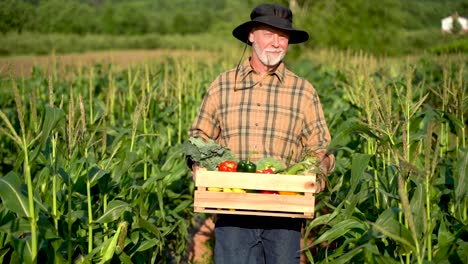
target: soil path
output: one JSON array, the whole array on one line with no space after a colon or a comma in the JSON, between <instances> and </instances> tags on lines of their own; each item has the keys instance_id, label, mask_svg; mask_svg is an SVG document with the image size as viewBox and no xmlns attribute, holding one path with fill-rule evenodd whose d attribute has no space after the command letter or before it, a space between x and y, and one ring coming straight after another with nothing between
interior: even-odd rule
<instances>
[{"instance_id":1,"label":"soil path","mask_svg":"<svg viewBox=\"0 0 468 264\"><path fill-rule=\"evenodd\" d=\"M213 56L213 52L203 51L165 50L126 50L122 51L102 51L54 55L32 56L24 56L0 57L0 77L11 76L27 76L31 75L33 67L38 67L42 68L44 72L49 73L55 69L61 71L70 66L84 66L99 63L116 65L126 67L169 57L181 57L185 56L196 57L200 57Z\"/></svg>"}]
</instances>

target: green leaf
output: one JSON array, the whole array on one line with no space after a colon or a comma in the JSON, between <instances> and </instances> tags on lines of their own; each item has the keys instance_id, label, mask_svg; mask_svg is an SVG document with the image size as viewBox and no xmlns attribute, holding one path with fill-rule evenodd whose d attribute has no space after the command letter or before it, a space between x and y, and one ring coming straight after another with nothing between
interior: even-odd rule
<instances>
[{"instance_id":1,"label":"green leaf","mask_svg":"<svg viewBox=\"0 0 468 264\"><path fill-rule=\"evenodd\" d=\"M340 126L339 132L334 135L331 143L329 148L334 148L340 146L344 146L349 139L350 135L357 133L380 140L382 139L376 134L370 127L359 120L353 118L346 121L347 122Z\"/></svg>"},{"instance_id":2,"label":"green leaf","mask_svg":"<svg viewBox=\"0 0 468 264\"><path fill-rule=\"evenodd\" d=\"M392 225L386 226L379 225L375 223L371 223L371 224L375 230L392 239L397 242L405 248L404 252L406 253L415 252L415 246L413 243L412 235L411 235L410 231L399 223L398 223L397 227L395 227L395 223L392 223Z\"/></svg>"},{"instance_id":3,"label":"green leaf","mask_svg":"<svg viewBox=\"0 0 468 264\"><path fill-rule=\"evenodd\" d=\"M157 239L154 238L149 240L144 240L139 246L136 250L136 251L140 252L145 251L152 248L157 245L158 242Z\"/></svg>"},{"instance_id":4,"label":"green leaf","mask_svg":"<svg viewBox=\"0 0 468 264\"><path fill-rule=\"evenodd\" d=\"M187 208L192 204L192 200L186 200L182 202L176 207L177 208L172 209L171 213L176 214L183 210Z\"/></svg>"},{"instance_id":5,"label":"green leaf","mask_svg":"<svg viewBox=\"0 0 468 264\"><path fill-rule=\"evenodd\" d=\"M69 186L71 182L72 184L71 179L69 175L63 168L59 168L58 173L59 175L62 179L64 183L68 186Z\"/></svg>"},{"instance_id":6,"label":"green leaf","mask_svg":"<svg viewBox=\"0 0 468 264\"><path fill-rule=\"evenodd\" d=\"M45 105L45 115L44 122L42 127L41 144L43 145L46 141L50 134L52 130L56 128L59 121L64 118L65 115L63 110L59 108L53 107L47 105L46 107Z\"/></svg>"},{"instance_id":7,"label":"green leaf","mask_svg":"<svg viewBox=\"0 0 468 264\"><path fill-rule=\"evenodd\" d=\"M14 218L16 219L12 219L6 223L5 223L1 226L0 227L0 232L2 232L8 234L20 234L22 235L31 231L31 226L29 221L25 218Z\"/></svg>"},{"instance_id":8,"label":"green leaf","mask_svg":"<svg viewBox=\"0 0 468 264\"><path fill-rule=\"evenodd\" d=\"M123 223L119 223L118 227L116 231L116 232L112 238L105 241L102 245L101 251L100 251L102 255L100 256L102 257L100 262L98 263L101 264L108 263L112 258L115 252L119 236L122 229L127 223L125 222L121 222Z\"/></svg>"},{"instance_id":9,"label":"green leaf","mask_svg":"<svg viewBox=\"0 0 468 264\"><path fill-rule=\"evenodd\" d=\"M121 252L119 255L119 259L122 264L133 264L133 262L130 256L125 253L126 252Z\"/></svg>"},{"instance_id":10,"label":"green leaf","mask_svg":"<svg viewBox=\"0 0 468 264\"><path fill-rule=\"evenodd\" d=\"M455 236L447 230L446 225L446 223L445 218L440 224L437 237L438 245L438 247L442 247L444 246L451 245L455 240Z\"/></svg>"},{"instance_id":11,"label":"green leaf","mask_svg":"<svg viewBox=\"0 0 468 264\"><path fill-rule=\"evenodd\" d=\"M2 202L5 206L9 210L16 213L19 217L30 217L29 210L29 205L27 201L27 197L21 193L21 184L19 176L14 172L10 172L0 179L0 197L2 198Z\"/></svg>"},{"instance_id":12,"label":"green leaf","mask_svg":"<svg viewBox=\"0 0 468 264\"><path fill-rule=\"evenodd\" d=\"M149 231L155 235L159 238L161 237L161 233L157 227L155 225L140 217L138 220L138 226Z\"/></svg>"},{"instance_id":13,"label":"green leaf","mask_svg":"<svg viewBox=\"0 0 468 264\"><path fill-rule=\"evenodd\" d=\"M110 171L100 169L100 168L96 166L91 168L89 173L90 181L90 182L92 186L96 183L97 183L99 179L106 175Z\"/></svg>"},{"instance_id":14,"label":"green leaf","mask_svg":"<svg viewBox=\"0 0 468 264\"><path fill-rule=\"evenodd\" d=\"M101 223L106 223L114 221L122 216L122 214L126 211L131 211L131 206L127 203L120 200L113 200L109 202L107 210L100 218L96 220L96 222Z\"/></svg>"},{"instance_id":15,"label":"green leaf","mask_svg":"<svg viewBox=\"0 0 468 264\"><path fill-rule=\"evenodd\" d=\"M15 251L18 255L21 260L22 260L21 263L33 263L32 250L31 240L29 236L27 236L27 237L20 239L13 237L12 242L13 240L13 245L15 249Z\"/></svg>"},{"instance_id":16,"label":"green leaf","mask_svg":"<svg viewBox=\"0 0 468 264\"><path fill-rule=\"evenodd\" d=\"M371 155L359 153L354 155L353 154L352 160L351 177L350 182L351 180L351 187L349 192L348 193L348 197L353 195L355 189L356 189L359 182L362 178L363 174L364 174L370 160L371 156Z\"/></svg>"},{"instance_id":17,"label":"green leaf","mask_svg":"<svg viewBox=\"0 0 468 264\"><path fill-rule=\"evenodd\" d=\"M425 214L424 199L425 199L424 194L424 188L423 184L416 183L414 194L412 196L410 203L411 212L413 215L415 226L417 232L418 238L421 238L421 236L424 231L423 232L424 226L424 220L425 218L423 214Z\"/></svg>"},{"instance_id":18,"label":"green leaf","mask_svg":"<svg viewBox=\"0 0 468 264\"><path fill-rule=\"evenodd\" d=\"M461 208L464 205L460 204L463 200L468 198L468 149L464 149L462 150L461 150L458 156L458 162L457 167L458 173L458 177L456 177L455 195L457 202ZM463 209L466 210L466 208Z\"/></svg>"},{"instance_id":19,"label":"green leaf","mask_svg":"<svg viewBox=\"0 0 468 264\"><path fill-rule=\"evenodd\" d=\"M346 219L348 220L341 221L322 234L321 236L314 241L312 245L316 245L321 243L322 242L326 241L330 243L336 239L345 235L345 234L353 229L359 229L364 231L368 229L367 225L365 223L358 221L354 219Z\"/></svg>"},{"instance_id":20,"label":"green leaf","mask_svg":"<svg viewBox=\"0 0 468 264\"><path fill-rule=\"evenodd\" d=\"M331 263L338 264L342 264L353 263L353 257L362 252L363 250L364 245L357 247L350 250L347 250L346 253L342 254L341 252L339 253L338 254L337 258L333 258L333 255L329 256L328 257L328 261L331 261Z\"/></svg>"},{"instance_id":21,"label":"green leaf","mask_svg":"<svg viewBox=\"0 0 468 264\"><path fill-rule=\"evenodd\" d=\"M0 263L4 263L4 258L7 253L8 253L9 249L10 248L2 248L4 249L0 249Z\"/></svg>"}]
</instances>

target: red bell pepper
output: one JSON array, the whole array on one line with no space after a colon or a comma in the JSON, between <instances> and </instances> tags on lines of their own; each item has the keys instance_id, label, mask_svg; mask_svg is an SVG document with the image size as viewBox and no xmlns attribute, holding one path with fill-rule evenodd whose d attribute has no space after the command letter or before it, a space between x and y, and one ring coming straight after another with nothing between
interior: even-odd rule
<instances>
[{"instance_id":1,"label":"red bell pepper","mask_svg":"<svg viewBox=\"0 0 468 264\"><path fill-rule=\"evenodd\" d=\"M227 172L236 172L237 170L237 163L234 161L226 160L228 161L221 162L218 166L218 171Z\"/></svg>"}]
</instances>

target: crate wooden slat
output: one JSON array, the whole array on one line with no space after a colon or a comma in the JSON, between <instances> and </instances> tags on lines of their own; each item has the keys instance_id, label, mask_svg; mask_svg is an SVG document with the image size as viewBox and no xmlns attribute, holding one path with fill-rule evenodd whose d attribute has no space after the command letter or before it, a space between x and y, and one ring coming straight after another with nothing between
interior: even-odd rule
<instances>
[{"instance_id":1,"label":"crate wooden slat","mask_svg":"<svg viewBox=\"0 0 468 264\"><path fill-rule=\"evenodd\" d=\"M314 194L316 190L316 175L291 175L273 174L243 173L208 171L205 169L199 169L196 173L196 179L195 184L197 188L194 195L194 212L204 213L252 215L286 217L305 218L313 218L314 213L315 199ZM237 188L247 190L258 190L285 191L302 193L304 195L285 195L254 193L218 192L208 191L208 187L229 188Z\"/></svg>"}]
</instances>

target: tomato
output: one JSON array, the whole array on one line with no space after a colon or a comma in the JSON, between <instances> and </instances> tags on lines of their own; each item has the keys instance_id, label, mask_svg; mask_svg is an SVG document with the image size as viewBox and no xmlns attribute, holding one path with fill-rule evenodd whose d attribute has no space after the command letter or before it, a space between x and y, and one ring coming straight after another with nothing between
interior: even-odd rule
<instances>
[{"instance_id":1,"label":"tomato","mask_svg":"<svg viewBox=\"0 0 468 264\"><path fill-rule=\"evenodd\" d=\"M263 169L265 170L261 171L261 173L266 174L274 174L274 171L270 168L266 168L268 169ZM265 194L278 194L278 192L276 191L261 190L260 193Z\"/></svg>"},{"instance_id":2,"label":"tomato","mask_svg":"<svg viewBox=\"0 0 468 264\"><path fill-rule=\"evenodd\" d=\"M218 171L227 172L236 172L237 170L237 163L234 161L226 160L228 161L221 162L218 166Z\"/></svg>"}]
</instances>

